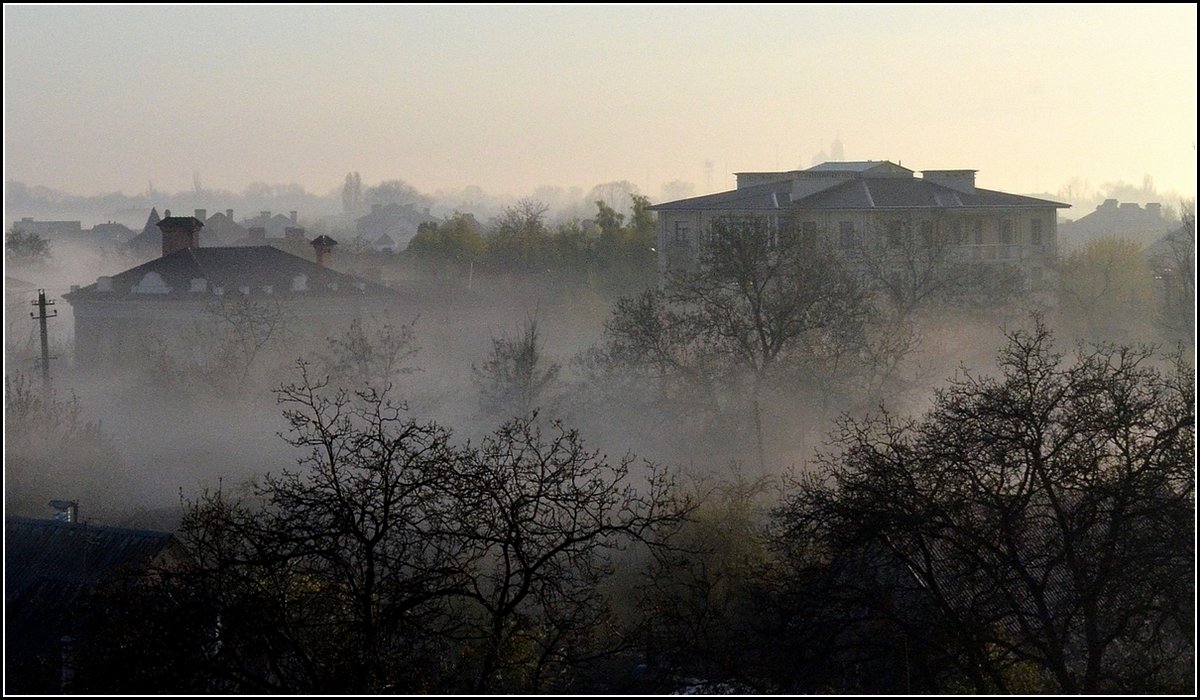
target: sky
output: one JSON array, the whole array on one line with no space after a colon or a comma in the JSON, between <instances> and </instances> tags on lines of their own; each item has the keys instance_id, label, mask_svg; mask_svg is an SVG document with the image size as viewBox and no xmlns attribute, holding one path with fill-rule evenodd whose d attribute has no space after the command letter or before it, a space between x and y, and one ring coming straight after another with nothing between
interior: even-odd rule
<instances>
[{"instance_id":1,"label":"sky","mask_svg":"<svg viewBox=\"0 0 1200 700\"><path fill-rule=\"evenodd\" d=\"M698 193L733 188L733 172L803 168L839 138L847 160L892 160L912 169L976 168L980 187L1021 193L1056 192L1073 179L1100 183L1152 179L1159 190L1196 196L1197 5L922 5L292 6L42 6L5 4L4 9L4 178L82 195L190 190L197 174L205 186L240 191L251 183L300 184L315 194L338 189L349 171L358 171L365 185L399 178L428 193L476 185L493 194L525 194L540 186L585 187L629 179L652 198L671 180L692 182Z\"/></svg>"}]
</instances>

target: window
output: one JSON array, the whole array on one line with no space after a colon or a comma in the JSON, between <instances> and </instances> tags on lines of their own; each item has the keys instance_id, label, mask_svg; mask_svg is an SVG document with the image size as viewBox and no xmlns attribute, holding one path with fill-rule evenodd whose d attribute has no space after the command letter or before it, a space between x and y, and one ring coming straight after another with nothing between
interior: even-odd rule
<instances>
[{"instance_id":1,"label":"window","mask_svg":"<svg viewBox=\"0 0 1200 700\"><path fill-rule=\"evenodd\" d=\"M1030 244L1034 246L1040 246L1042 243L1042 220L1038 218L1031 219L1030 240Z\"/></svg>"},{"instance_id":2,"label":"window","mask_svg":"<svg viewBox=\"0 0 1200 700\"><path fill-rule=\"evenodd\" d=\"M689 241L689 228L687 222L680 221L676 221L675 226L673 242L678 245L686 245Z\"/></svg>"},{"instance_id":3,"label":"window","mask_svg":"<svg viewBox=\"0 0 1200 700\"><path fill-rule=\"evenodd\" d=\"M855 232L853 223L849 221L843 221L839 223L839 245L843 248L850 248L854 247L856 240Z\"/></svg>"},{"instance_id":4,"label":"window","mask_svg":"<svg viewBox=\"0 0 1200 700\"><path fill-rule=\"evenodd\" d=\"M1000 243L1003 245L1011 245L1013 241L1013 220L1005 219L1000 221L1000 225L999 229L1000 235Z\"/></svg>"},{"instance_id":5,"label":"window","mask_svg":"<svg viewBox=\"0 0 1200 700\"><path fill-rule=\"evenodd\" d=\"M903 244L903 224L899 221L889 221L887 225L887 239L889 247L898 248Z\"/></svg>"},{"instance_id":6,"label":"window","mask_svg":"<svg viewBox=\"0 0 1200 700\"><path fill-rule=\"evenodd\" d=\"M984 241L983 226L983 220L978 218L973 221L974 245L983 245Z\"/></svg>"}]
</instances>

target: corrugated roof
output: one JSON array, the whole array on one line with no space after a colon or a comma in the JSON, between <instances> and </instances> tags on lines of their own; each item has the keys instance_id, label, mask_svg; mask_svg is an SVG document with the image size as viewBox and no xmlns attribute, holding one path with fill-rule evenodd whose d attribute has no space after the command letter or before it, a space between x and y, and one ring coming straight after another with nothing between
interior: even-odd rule
<instances>
[{"instance_id":1,"label":"corrugated roof","mask_svg":"<svg viewBox=\"0 0 1200 700\"><path fill-rule=\"evenodd\" d=\"M173 538L170 533L99 526L10 516L5 519L5 602L36 592L39 598L54 590L59 597L76 595L81 591L94 586L102 577L115 573L126 566L147 564L167 548ZM58 599L57 604L65 605L69 600Z\"/></svg>"},{"instance_id":2,"label":"corrugated roof","mask_svg":"<svg viewBox=\"0 0 1200 700\"><path fill-rule=\"evenodd\" d=\"M166 298L175 300L199 294L190 291L192 279L207 279L209 291L214 287L223 287L226 293L234 293L243 287L249 287L258 292L263 286L271 286L273 296L395 296L395 292L385 286L335 271L271 246L186 248L137 266L112 277L112 292L101 292L92 284L63 296L69 301L80 299L111 299L131 296L130 288L139 284L148 273L156 273L170 292L165 294L137 294L138 299ZM306 278L305 291L291 292L292 280L301 275Z\"/></svg>"}]
</instances>

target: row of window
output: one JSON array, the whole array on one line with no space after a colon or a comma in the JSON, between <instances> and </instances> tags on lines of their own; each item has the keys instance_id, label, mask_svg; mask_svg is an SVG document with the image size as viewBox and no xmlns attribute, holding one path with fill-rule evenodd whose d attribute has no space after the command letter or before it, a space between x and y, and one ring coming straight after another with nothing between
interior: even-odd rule
<instances>
[{"instance_id":1,"label":"row of window","mask_svg":"<svg viewBox=\"0 0 1200 700\"><path fill-rule=\"evenodd\" d=\"M949 241L956 245L967 245L971 240L976 245L984 245L983 219L976 218L968 220L956 219L950 221ZM905 243L908 233L904 222L894 221L888 223L886 232L889 246L899 247ZM853 247L857 241L853 222L842 220L839 224L839 242L842 247ZM1001 219L999 223L999 244L1004 245L1012 245L1014 241L1014 223L1012 219ZM1030 219L1029 245L1042 246L1043 238L1043 220L1039 218ZM673 242L677 244L687 244L690 239L689 222L675 221ZM935 230L933 221L921 221L919 225L919 234L923 243L927 245L932 242ZM817 221L804 221L801 225L801 234L807 238L815 236L818 231Z\"/></svg>"}]
</instances>

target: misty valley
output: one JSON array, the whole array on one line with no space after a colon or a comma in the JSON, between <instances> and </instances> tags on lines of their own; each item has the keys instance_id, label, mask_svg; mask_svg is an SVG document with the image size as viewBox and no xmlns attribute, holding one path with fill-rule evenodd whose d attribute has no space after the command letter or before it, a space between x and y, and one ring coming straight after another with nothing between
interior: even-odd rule
<instances>
[{"instance_id":1,"label":"misty valley","mask_svg":"<svg viewBox=\"0 0 1200 700\"><path fill-rule=\"evenodd\" d=\"M1190 693L1195 689L1195 201L1173 208L1101 203L1092 217L1133 222L1125 232L1062 223L1067 204L977 187L975 170L910 170L894 162L831 160L803 170L738 173L735 190L700 196L683 187L657 204L622 182L554 202L534 197L484 206L439 202L396 180L365 188L357 172L347 175L336 214L241 215L204 193L135 212L143 227L20 218L6 232L5 339L6 690L21 693L505 693L697 694Z\"/></svg>"}]
</instances>

